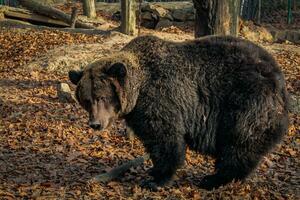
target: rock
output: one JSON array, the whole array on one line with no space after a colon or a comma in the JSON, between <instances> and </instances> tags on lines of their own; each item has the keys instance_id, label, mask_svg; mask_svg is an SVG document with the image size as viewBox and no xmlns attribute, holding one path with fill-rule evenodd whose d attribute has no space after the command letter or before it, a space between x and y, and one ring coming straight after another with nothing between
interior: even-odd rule
<instances>
[{"instance_id":1,"label":"rock","mask_svg":"<svg viewBox=\"0 0 300 200\"><path fill-rule=\"evenodd\" d=\"M148 4L141 10L144 12L148 12L152 13L152 14L157 16L159 18L166 18L172 20L173 20L172 16L169 10L166 9L158 5L152 4Z\"/></svg>"},{"instance_id":2,"label":"rock","mask_svg":"<svg viewBox=\"0 0 300 200\"><path fill-rule=\"evenodd\" d=\"M157 23L157 21L153 20L143 20L141 24L141 26L142 26L149 29L154 29L156 27Z\"/></svg>"},{"instance_id":3,"label":"rock","mask_svg":"<svg viewBox=\"0 0 300 200\"><path fill-rule=\"evenodd\" d=\"M300 114L300 96L295 95L291 95L290 98L290 104L289 111L292 113L296 114Z\"/></svg>"},{"instance_id":4,"label":"rock","mask_svg":"<svg viewBox=\"0 0 300 200\"><path fill-rule=\"evenodd\" d=\"M194 21L189 21L181 22L176 21L172 22L173 24L173 26L180 28L182 28L184 30L189 28L194 27Z\"/></svg>"},{"instance_id":5,"label":"rock","mask_svg":"<svg viewBox=\"0 0 300 200\"><path fill-rule=\"evenodd\" d=\"M286 35L286 39L291 42L296 43L300 43L300 32L295 31L291 30L287 31Z\"/></svg>"},{"instance_id":6,"label":"rock","mask_svg":"<svg viewBox=\"0 0 300 200\"><path fill-rule=\"evenodd\" d=\"M121 20L121 13L122 12L118 11L114 13L113 12L112 19L112 20L119 21Z\"/></svg>"},{"instance_id":7,"label":"rock","mask_svg":"<svg viewBox=\"0 0 300 200\"><path fill-rule=\"evenodd\" d=\"M186 21L187 17L187 12L186 14L185 10L181 9L176 9L178 10L174 10L172 14L173 18L178 21Z\"/></svg>"},{"instance_id":8,"label":"rock","mask_svg":"<svg viewBox=\"0 0 300 200\"><path fill-rule=\"evenodd\" d=\"M194 12L192 13L187 13L187 19L185 20L190 21L195 21L195 16Z\"/></svg>"},{"instance_id":9,"label":"rock","mask_svg":"<svg viewBox=\"0 0 300 200\"><path fill-rule=\"evenodd\" d=\"M74 95L70 89L68 84L64 83L59 83L57 86L57 95L60 101L64 103L69 102L75 102L76 100L74 96Z\"/></svg>"},{"instance_id":10,"label":"rock","mask_svg":"<svg viewBox=\"0 0 300 200\"><path fill-rule=\"evenodd\" d=\"M147 11L143 12L142 12L141 16L142 20L152 20L153 19L152 14L151 12Z\"/></svg>"},{"instance_id":11,"label":"rock","mask_svg":"<svg viewBox=\"0 0 300 200\"><path fill-rule=\"evenodd\" d=\"M168 19L164 18L160 20L157 24L155 28L156 29L160 29L172 26L173 25L172 21L171 21Z\"/></svg>"},{"instance_id":12,"label":"rock","mask_svg":"<svg viewBox=\"0 0 300 200\"><path fill-rule=\"evenodd\" d=\"M287 40L287 41L298 44L300 43L300 31L298 30L280 30L273 28L272 27L271 31L270 31L273 36L275 42L283 42Z\"/></svg>"},{"instance_id":13,"label":"rock","mask_svg":"<svg viewBox=\"0 0 300 200\"><path fill-rule=\"evenodd\" d=\"M286 39L286 31L285 30L281 31L282 30L277 30L276 32L275 30L274 40L280 42L287 40Z\"/></svg>"}]
</instances>

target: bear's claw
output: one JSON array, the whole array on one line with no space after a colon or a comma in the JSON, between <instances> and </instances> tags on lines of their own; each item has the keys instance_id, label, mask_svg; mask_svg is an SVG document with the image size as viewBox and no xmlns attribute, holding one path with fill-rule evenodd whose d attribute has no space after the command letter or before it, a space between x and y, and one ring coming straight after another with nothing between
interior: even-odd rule
<instances>
[{"instance_id":1,"label":"bear's claw","mask_svg":"<svg viewBox=\"0 0 300 200\"><path fill-rule=\"evenodd\" d=\"M214 175L208 175L206 176L202 179L198 185L200 188L208 190L211 190L219 188L222 184L220 181L218 176Z\"/></svg>"},{"instance_id":2,"label":"bear's claw","mask_svg":"<svg viewBox=\"0 0 300 200\"><path fill-rule=\"evenodd\" d=\"M155 192L157 192L159 188L158 189L158 185L154 182L149 180L145 180L143 181L142 182L140 186L141 186L141 187L149 190Z\"/></svg>"}]
</instances>

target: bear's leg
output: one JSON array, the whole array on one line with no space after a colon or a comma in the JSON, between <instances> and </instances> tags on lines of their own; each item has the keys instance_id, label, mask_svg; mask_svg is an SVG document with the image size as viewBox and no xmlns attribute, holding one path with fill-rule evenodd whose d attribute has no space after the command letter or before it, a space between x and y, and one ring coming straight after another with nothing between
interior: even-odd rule
<instances>
[{"instance_id":1,"label":"bear's leg","mask_svg":"<svg viewBox=\"0 0 300 200\"><path fill-rule=\"evenodd\" d=\"M163 186L169 182L172 178L178 168L183 164L185 159L186 147L185 143L183 139L178 139L175 135L172 137L165 138L162 140L154 140L156 141L145 144L146 149L150 154L151 159L153 163L153 168L149 170L149 175L153 177L154 179L150 181L144 181L141 186L148 188L152 190L157 190L157 186Z\"/></svg>"},{"instance_id":2,"label":"bear's leg","mask_svg":"<svg viewBox=\"0 0 300 200\"><path fill-rule=\"evenodd\" d=\"M283 112L282 115L274 114L274 118L258 118L249 114L247 117L241 117L236 121L232 120L225 120L220 129L219 136L216 145L218 149L217 152L220 152L216 156L216 165L215 163L216 174L204 177L200 185L203 188L210 189L217 188L220 186L230 182L233 180L243 180L255 169L259 162L282 138L288 127L288 116L287 112ZM272 114L266 112L268 116ZM235 124L235 127L230 125ZM263 105L259 107L265 107ZM233 113L232 111L227 113ZM231 118L227 116L227 119ZM250 126L244 126L248 124Z\"/></svg>"},{"instance_id":3,"label":"bear's leg","mask_svg":"<svg viewBox=\"0 0 300 200\"><path fill-rule=\"evenodd\" d=\"M227 147L223 149L223 154L218 157L216 161L215 168L216 173L212 175L208 175L203 178L200 183L200 187L208 190L215 189L232 181L242 180L246 178L256 167L258 163L262 156L261 154L253 152L246 152L246 148L240 148L240 149L236 146L230 146L232 147Z\"/></svg>"},{"instance_id":4,"label":"bear's leg","mask_svg":"<svg viewBox=\"0 0 300 200\"><path fill-rule=\"evenodd\" d=\"M221 152L217 157L215 166L216 174L207 176L203 178L200 184L200 187L207 189L217 188L222 185L224 185L234 180L243 180L255 169L262 157L266 155L268 151L278 143L287 129L288 119L285 115L282 119L278 119L273 127L263 131L255 130L258 132L253 133L253 137L246 137L246 134L250 134L246 131L241 131L237 134L228 132L227 131L228 135L223 135L217 146L221 147L217 152Z\"/></svg>"}]
</instances>

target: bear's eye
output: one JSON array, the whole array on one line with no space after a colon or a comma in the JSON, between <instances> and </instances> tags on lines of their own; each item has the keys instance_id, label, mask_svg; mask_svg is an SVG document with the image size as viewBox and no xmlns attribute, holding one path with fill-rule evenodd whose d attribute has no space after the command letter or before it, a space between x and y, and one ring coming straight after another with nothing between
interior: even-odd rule
<instances>
[{"instance_id":1,"label":"bear's eye","mask_svg":"<svg viewBox=\"0 0 300 200\"><path fill-rule=\"evenodd\" d=\"M96 101L101 101L106 102L110 99L107 97L100 97L96 99L98 100Z\"/></svg>"},{"instance_id":2,"label":"bear's eye","mask_svg":"<svg viewBox=\"0 0 300 200\"><path fill-rule=\"evenodd\" d=\"M82 105L84 109L89 110L90 106L91 108L91 104L90 100L85 99L85 100L82 101Z\"/></svg>"}]
</instances>

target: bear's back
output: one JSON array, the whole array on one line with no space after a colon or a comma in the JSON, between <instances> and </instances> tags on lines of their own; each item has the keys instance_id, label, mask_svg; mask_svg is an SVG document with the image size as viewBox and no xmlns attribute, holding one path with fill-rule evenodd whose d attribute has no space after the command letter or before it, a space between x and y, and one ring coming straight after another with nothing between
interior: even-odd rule
<instances>
[{"instance_id":1,"label":"bear's back","mask_svg":"<svg viewBox=\"0 0 300 200\"><path fill-rule=\"evenodd\" d=\"M239 85L244 83L245 85L252 84L258 84L257 81L266 79L272 84L279 88L284 87L284 77L278 65L272 56L265 50L261 47L249 41L229 36L209 36L184 42L173 42L164 40L154 36L142 36L134 39L124 47L123 51L129 51L137 55L144 70L151 74L152 79L165 79L169 81L174 79L178 79L187 82L187 81L196 82L202 87L206 85L216 88L216 91L224 89L232 90L235 86L231 84Z\"/></svg>"},{"instance_id":2,"label":"bear's back","mask_svg":"<svg viewBox=\"0 0 300 200\"><path fill-rule=\"evenodd\" d=\"M138 59L148 64L159 64L161 69L163 67L169 68L165 71L172 71L177 70L182 74L182 70L187 72L187 68L202 68L205 70L209 70L215 67L219 72L224 70L222 69L217 69L220 65L227 65L227 69L223 67L225 72L229 70L233 71L240 70L246 70L242 67L249 67L258 63L267 63L268 65L258 70L266 72L276 71L277 72L281 72L276 62L270 54L261 47L249 41L231 36L209 36L199 39L191 40L184 42L173 42L164 40L154 36L149 35L135 38L123 48L123 50L132 52L140 58Z\"/></svg>"}]
</instances>

